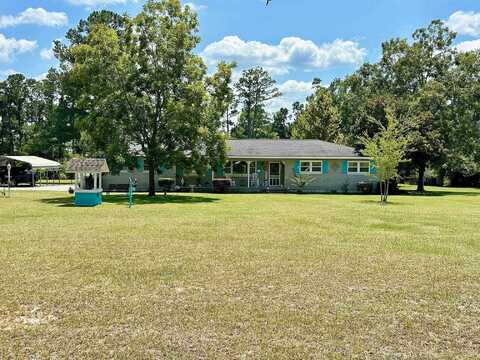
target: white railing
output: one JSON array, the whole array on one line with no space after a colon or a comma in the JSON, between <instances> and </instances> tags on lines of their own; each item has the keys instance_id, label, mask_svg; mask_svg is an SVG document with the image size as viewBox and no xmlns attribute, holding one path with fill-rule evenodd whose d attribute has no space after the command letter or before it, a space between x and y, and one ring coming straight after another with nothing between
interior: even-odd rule
<instances>
[{"instance_id":1,"label":"white railing","mask_svg":"<svg viewBox=\"0 0 480 360\"><path fill-rule=\"evenodd\" d=\"M281 186L281 179L280 175L270 175L270 183L269 181L270 186Z\"/></svg>"},{"instance_id":2,"label":"white railing","mask_svg":"<svg viewBox=\"0 0 480 360\"><path fill-rule=\"evenodd\" d=\"M249 174L226 174L225 177L231 179L232 181L232 186L235 187L254 188L259 186L257 174L250 174L250 176L247 175ZM248 186L248 185L250 181L250 186Z\"/></svg>"}]
</instances>

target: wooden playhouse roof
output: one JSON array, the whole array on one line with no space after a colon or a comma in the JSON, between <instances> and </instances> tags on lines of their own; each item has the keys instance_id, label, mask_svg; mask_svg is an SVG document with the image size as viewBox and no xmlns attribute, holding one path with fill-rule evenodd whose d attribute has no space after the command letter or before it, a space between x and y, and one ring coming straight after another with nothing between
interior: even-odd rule
<instances>
[{"instance_id":1,"label":"wooden playhouse roof","mask_svg":"<svg viewBox=\"0 0 480 360\"><path fill-rule=\"evenodd\" d=\"M108 173L109 171L108 165L105 159L94 159L74 159L70 160L66 168L66 172L70 173L81 172L93 172Z\"/></svg>"}]
</instances>

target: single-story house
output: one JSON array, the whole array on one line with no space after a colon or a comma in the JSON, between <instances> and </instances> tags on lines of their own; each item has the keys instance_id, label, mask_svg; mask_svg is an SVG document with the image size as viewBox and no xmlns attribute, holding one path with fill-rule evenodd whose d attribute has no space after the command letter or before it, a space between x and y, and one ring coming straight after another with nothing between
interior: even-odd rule
<instances>
[{"instance_id":1,"label":"single-story house","mask_svg":"<svg viewBox=\"0 0 480 360\"><path fill-rule=\"evenodd\" d=\"M285 140L245 139L245 140L228 140L227 163L209 171L205 176L198 176L193 173L186 174L180 168L162 169L156 176L157 189L162 189L160 183L162 179L172 179L178 186L207 189L212 188L212 184L215 179L231 179L232 191L247 192L278 191L296 191L294 180L296 174L309 174L312 178L311 183L305 187L305 192L325 192L352 193L360 191L359 184L372 183L373 190L379 185L375 176L376 170L370 158L363 155L354 148L318 140ZM143 158L138 158L137 167L133 171L133 175L137 180L137 191L148 191L148 169L145 168ZM124 170L117 174L104 175L104 189L108 191L112 184L128 183L128 179L132 174L132 170Z\"/></svg>"}]
</instances>

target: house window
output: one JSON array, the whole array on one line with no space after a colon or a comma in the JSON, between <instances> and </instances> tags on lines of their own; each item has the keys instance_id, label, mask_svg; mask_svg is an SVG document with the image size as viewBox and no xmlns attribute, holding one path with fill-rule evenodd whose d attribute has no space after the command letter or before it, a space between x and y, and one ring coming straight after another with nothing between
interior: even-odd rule
<instances>
[{"instance_id":1,"label":"house window","mask_svg":"<svg viewBox=\"0 0 480 360\"><path fill-rule=\"evenodd\" d=\"M348 164L348 174L369 174L370 172L370 162L366 161L349 161Z\"/></svg>"},{"instance_id":2,"label":"house window","mask_svg":"<svg viewBox=\"0 0 480 360\"><path fill-rule=\"evenodd\" d=\"M248 163L245 161L238 161L234 162L228 161L224 168L225 174L230 175L247 175L248 173ZM250 162L250 174L255 174L256 172L256 163L257 162L254 161Z\"/></svg>"},{"instance_id":3,"label":"house window","mask_svg":"<svg viewBox=\"0 0 480 360\"><path fill-rule=\"evenodd\" d=\"M321 161L301 161L300 164L300 169L301 173L311 173L322 174L323 168L323 162Z\"/></svg>"},{"instance_id":4,"label":"house window","mask_svg":"<svg viewBox=\"0 0 480 360\"><path fill-rule=\"evenodd\" d=\"M231 175L232 173L232 162L230 161L228 161L224 167L224 173L228 175Z\"/></svg>"},{"instance_id":5,"label":"house window","mask_svg":"<svg viewBox=\"0 0 480 360\"><path fill-rule=\"evenodd\" d=\"M322 161L311 162L311 172L314 173L322 173Z\"/></svg>"}]
</instances>

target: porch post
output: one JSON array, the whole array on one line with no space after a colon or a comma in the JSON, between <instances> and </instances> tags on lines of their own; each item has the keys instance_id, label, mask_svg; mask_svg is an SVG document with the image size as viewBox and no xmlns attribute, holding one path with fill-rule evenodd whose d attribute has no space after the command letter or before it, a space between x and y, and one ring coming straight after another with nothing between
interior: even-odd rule
<instances>
[{"instance_id":1,"label":"porch post","mask_svg":"<svg viewBox=\"0 0 480 360\"><path fill-rule=\"evenodd\" d=\"M99 189L102 189L102 173L100 173L98 174L99 178Z\"/></svg>"},{"instance_id":2,"label":"porch post","mask_svg":"<svg viewBox=\"0 0 480 360\"><path fill-rule=\"evenodd\" d=\"M94 175L94 190L98 189L97 188L97 184L98 184L97 178L98 174L96 172Z\"/></svg>"},{"instance_id":3,"label":"porch post","mask_svg":"<svg viewBox=\"0 0 480 360\"><path fill-rule=\"evenodd\" d=\"M247 182L248 180L247 188L250 188L250 167L251 161L247 161Z\"/></svg>"}]
</instances>

